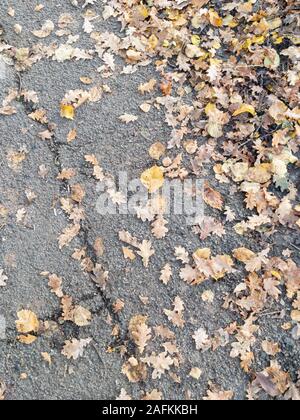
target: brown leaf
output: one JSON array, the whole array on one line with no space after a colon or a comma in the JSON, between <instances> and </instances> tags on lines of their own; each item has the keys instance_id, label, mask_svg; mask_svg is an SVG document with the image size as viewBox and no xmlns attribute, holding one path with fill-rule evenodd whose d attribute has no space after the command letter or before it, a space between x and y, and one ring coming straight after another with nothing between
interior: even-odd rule
<instances>
[{"instance_id":1,"label":"brown leaf","mask_svg":"<svg viewBox=\"0 0 300 420\"><path fill-rule=\"evenodd\" d=\"M206 181L204 188L204 196L203 196L205 203L209 205L211 207L220 210L223 210L224 200L221 194L217 191L210 187L208 183Z\"/></svg>"}]
</instances>

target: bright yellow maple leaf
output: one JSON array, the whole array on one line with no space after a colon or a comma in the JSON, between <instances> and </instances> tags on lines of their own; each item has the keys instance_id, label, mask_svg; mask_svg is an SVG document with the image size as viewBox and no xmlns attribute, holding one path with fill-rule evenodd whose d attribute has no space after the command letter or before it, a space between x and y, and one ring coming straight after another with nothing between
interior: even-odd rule
<instances>
[{"instance_id":1,"label":"bright yellow maple leaf","mask_svg":"<svg viewBox=\"0 0 300 420\"><path fill-rule=\"evenodd\" d=\"M148 189L150 193L154 193L162 187L164 183L164 173L161 167L157 166L154 166L149 169L143 172L141 176L141 181L144 186Z\"/></svg>"}]
</instances>

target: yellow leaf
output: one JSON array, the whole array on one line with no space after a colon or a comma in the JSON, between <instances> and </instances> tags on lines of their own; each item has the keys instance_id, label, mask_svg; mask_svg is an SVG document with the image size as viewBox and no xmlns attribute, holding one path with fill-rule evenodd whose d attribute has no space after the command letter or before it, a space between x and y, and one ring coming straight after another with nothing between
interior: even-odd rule
<instances>
[{"instance_id":1,"label":"yellow leaf","mask_svg":"<svg viewBox=\"0 0 300 420\"><path fill-rule=\"evenodd\" d=\"M18 332L23 333L37 332L39 328L39 322L37 317L35 313L29 310L22 310L17 313L18 317L18 319L16 322L15 321Z\"/></svg>"},{"instance_id":2,"label":"yellow leaf","mask_svg":"<svg viewBox=\"0 0 300 420\"><path fill-rule=\"evenodd\" d=\"M148 41L148 45L150 49L155 49L157 47L158 43L158 38L153 34L152 34L149 39Z\"/></svg>"},{"instance_id":3,"label":"yellow leaf","mask_svg":"<svg viewBox=\"0 0 300 420\"><path fill-rule=\"evenodd\" d=\"M75 109L73 105L69 105L61 104L60 112L61 116L62 117L68 119L73 120L75 115Z\"/></svg>"},{"instance_id":4,"label":"yellow leaf","mask_svg":"<svg viewBox=\"0 0 300 420\"><path fill-rule=\"evenodd\" d=\"M211 24L216 27L221 27L223 24L223 20L216 11L212 10L210 10L209 15L209 19Z\"/></svg>"},{"instance_id":5,"label":"yellow leaf","mask_svg":"<svg viewBox=\"0 0 300 420\"><path fill-rule=\"evenodd\" d=\"M251 105L247 104L243 104L235 111L233 115L234 117L239 115L243 113L249 113L253 116L257 115L256 114L255 108Z\"/></svg>"},{"instance_id":6,"label":"yellow leaf","mask_svg":"<svg viewBox=\"0 0 300 420\"><path fill-rule=\"evenodd\" d=\"M279 280L281 280L281 276L279 272L274 270L272 270L271 273L273 276Z\"/></svg>"},{"instance_id":7,"label":"yellow leaf","mask_svg":"<svg viewBox=\"0 0 300 420\"><path fill-rule=\"evenodd\" d=\"M273 36L273 41L275 45L278 45L283 43L284 39L284 38L280 36L278 34Z\"/></svg>"},{"instance_id":8,"label":"yellow leaf","mask_svg":"<svg viewBox=\"0 0 300 420\"><path fill-rule=\"evenodd\" d=\"M245 263L251 259L255 257L255 253L248 249L241 247L243 248L238 248L233 251L233 256L239 261Z\"/></svg>"},{"instance_id":9,"label":"yellow leaf","mask_svg":"<svg viewBox=\"0 0 300 420\"><path fill-rule=\"evenodd\" d=\"M145 171L141 176L141 181L145 187L149 190L150 194L158 190L163 186L164 182L164 174L163 170L159 167L157 166L153 166L153 167Z\"/></svg>"},{"instance_id":10,"label":"yellow leaf","mask_svg":"<svg viewBox=\"0 0 300 420\"><path fill-rule=\"evenodd\" d=\"M249 169L247 176L245 178L246 181L259 183L263 184L267 182L271 179L272 175L272 165L268 163L263 163Z\"/></svg>"},{"instance_id":11,"label":"yellow leaf","mask_svg":"<svg viewBox=\"0 0 300 420\"><path fill-rule=\"evenodd\" d=\"M138 8L139 12L144 19L148 18L149 16L149 12L146 6L142 5L141 4Z\"/></svg>"},{"instance_id":12,"label":"yellow leaf","mask_svg":"<svg viewBox=\"0 0 300 420\"><path fill-rule=\"evenodd\" d=\"M199 35L193 35L191 38L192 44L198 46L199 46L201 40Z\"/></svg>"},{"instance_id":13,"label":"yellow leaf","mask_svg":"<svg viewBox=\"0 0 300 420\"><path fill-rule=\"evenodd\" d=\"M195 258L209 259L211 256L211 250L208 248L198 248L193 255L194 259Z\"/></svg>"},{"instance_id":14,"label":"yellow leaf","mask_svg":"<svg viewBox=\"0 0 300 420\"><path fill-rule=\"evenodd\" d=\"M212 103L209 103L205 108L205 112L208 117L212 116L214 113L216 109L216 105Z\"/></svg>"}]
</instances>

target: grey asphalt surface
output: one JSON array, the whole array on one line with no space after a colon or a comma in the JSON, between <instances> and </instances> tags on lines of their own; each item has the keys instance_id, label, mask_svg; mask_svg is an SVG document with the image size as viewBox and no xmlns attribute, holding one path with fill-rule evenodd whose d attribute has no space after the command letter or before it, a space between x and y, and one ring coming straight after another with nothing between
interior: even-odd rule
<instances>
[{"instance_id":1,"label":"grey asphalt surface","mask_svg":"<svg viewBox=\"0 0 300 420\"><path fill-rule=\"evenodd\" d=\"M137 313L148 314L150 326L164 324L169 326L162 308L170 308L176 295L180 295L187 307L185 313L186 327L178 336L178 343L184 362L178 372L182 380L181 384L175 384L166 374L159 380L136 384L129 383L121 371L123 361L120 355L106 351L113 341L110 327L106 322L109 312L101 296L86 274L81 271L79 264L70 257L73 248L83 246L83 239L80 235L69 249L58 250L57 237L67 225L66 216L60 211L54 212L53 203L61 194L62 183L56 179L58 172L57 161L47 144L37 137L42 127L28 118L23 105L18 103L18 114L8 117L0 116L0 203L10 209L9 221L0 229L0 265L8 276L7 287L0 289L0 314L5 317L7 324L7 338L0 341L0 377L7 385L7 399L115 399L123 388L136 399L145 392L157 387L167 399L185 398L187 390L195 400L205 394L209 380L233 391L236 399L244 399L249 376L242 372L238 359L229 358L230 347L213 352L201 353L195 349L191 334L199 327L204 327L211 333L239 319L231 312L221 309L224 297L242 281L241 274L232 274L219 283L208 282L194 289L181 281L178 274L180 265L174 258L174 246L183 245L191 252L200 247L211 247L214 253L229 253L239 245L261 250L256 239L247 240L229 231L223 239L200 241L180 219L172 215L169 225L170 231L166 239L153 242L156 253L147 271L139 258L132 264L124 260L118 234L119 230L126 229L140 239L150 237L150 227L132 216L102 217L95 210L97 198L96 184L84 159L84 155L95 153L106 171L115 175L121 170L127 169L132 178L139 177L144 169L154 164L148 154L149 146L158 139L167 144L169 133L162 112L152 109L148 115L141 112L138 106L145 100L136 92L139 84L157 76L151 65L132 75L121 75L117 72L105 81L113 92L105 95L99 103L85 105L78 110L75 121L62 120L59 114L59 105L67 90L83 88L79 78L84 74L101 81L96 69L101 63L97 60L59 63L43 60L22 75L22 87L38 93L41 107L46 109L50 120L56 124L56 141L59 145L59 161L63 168L76 168L78 173L74 180L84 186L86 193L84 204L87 215L88 242L93 243L98 236L104 238L105 254L99 260L110 273L106 296L112 303L118 298L125 300L125 308L119 315L122 334L126 334L130 318ZM60 14L68 11L75 19L74 33L80 33L79 46L86 47L89 38L81 30L81 9L72 6L70 2L53 0L46 2L44 10L36 15L32 11L35 1L2 0L0 6L0 23L4 30L3 37L8 44L25 47L38 41L30 33L48 19L56 23ZM53 335L42 335L33 345L25 346L16 341L15 320L20 309L29 309L35 312L41 320L56 320L60 312L59 301L50 291L46 279L39 276L42 271L55 273L63 278L64 291L93 312L92 325L80 328L65 322ZM261 337L278 341L284 350L282 361L284 367L296 374L300 364L299 346L292 338L282 337L281 328L283 321L263 318ZM83 357L71 363L60 353L66 339L92 337L94 344L86 349ZM8 152L25 146L29 154L17 172L8 167L6 157ZM8 88L18 88L18 78L13 67L6 66L6 76L0 80L0 101L6 96ZM175 274L169 285L165 287L159 280L159 271L168 262L172 262ZM243 196L231 197L225 185L226 204L241 214ZM279 256L292 239L279 232L274 250ZM16 225L15 212L24 206L27 210L27 227ZM139 121L125 126L118 119L124 112L139 115ZM213 304L205 304L200 297L205 289L212 289L216 296ZM111 22L98 22L97 30L119 31L118 24ZM67 133L75 126L78 131L77 140L69 146L66 142ZM188 376L191 368L196 366L204 371L198 382ZM256 359L255 367L258 371L268 365L269 357L265 356ZM25 189L33 190L38 198L30 205L26 204ZM43 164L50 170L45 180L38 176L38 167ZM41 352L48 352L53 357L53 364L49 367L41 357ZM24 28L19 36L12 29L17 22ZM149 297L150 305L144 306L139 299L140 295ZM15 18L7 15L8 5L15 9ZM20 129L28 129L25 135ZM54 40L49 36L47 43ZM19 378L25 373L26 379Z\"/></svg>"}]
</instances>

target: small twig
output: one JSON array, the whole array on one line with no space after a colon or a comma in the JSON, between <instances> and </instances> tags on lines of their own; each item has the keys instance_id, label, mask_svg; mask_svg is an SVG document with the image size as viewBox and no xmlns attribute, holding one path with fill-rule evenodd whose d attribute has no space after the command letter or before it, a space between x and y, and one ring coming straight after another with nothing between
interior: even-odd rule
<instances>
[{"instance_id":1,"label":"small twig","mask_svg":"<svg viewBox=\"0 0 300 420\"><path fill-rule=\"evenodd\" d=\"M275 315L277 314L280 314L281 312L281 310L277 310L277 311L262 313L258 315L262 317Z\"/></svg>"},{"instance_id":2,"label":"small twig","mask_svg":"<svg viewBox=\"0 0 300 420\"><path fill-rule=\"evenodd\" d=\"M142 133L139 134L146 140L151 141L153 141L151 139L146 136Z\"/></svg>"},{"instance_id":3,"label":"small twig","mask_svg":"<svg viewBox=\"0 0 300 420\"><path fill-rule=\"evenodd\" d=\"M249 143L255 140L251 138L249 139L243 143L238 146L238 150L239 149L243 147Z\"/></svg>"},{"instance_id":4,"label":"small twig","mask_svg":"<svg viewBox=\"0 0 300 420\"><path fill-rule=\"evenodd\" d=\"M92 346L99 358L99 359L104 366L105 366L105 365L101 356L95 344L93 343L92 342Z\"/></svg>"},{"instance_id":5,"label":"small twig","mask_svg":"<svg viewBox=\"0 0 300 420\"><path fill-rule=\"evenodd\" d=\"M20 74L21 73L17 71L16 74L17 72L18 81L19 85L18 88L19 94L22 92L23 88L22 83L22 79Z\"/></svg>"},{"instance_id":6,"label":"small twig","mask_svg":"<svg viewBox=\"0 0 300 420\"><path fill-rule=\"evenodd\" d=\"M300 248L295 245L296 244L291 243L289 244L297 250L300 251Z\"/></svg>"}]
</instances>

